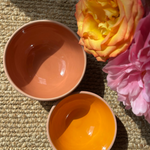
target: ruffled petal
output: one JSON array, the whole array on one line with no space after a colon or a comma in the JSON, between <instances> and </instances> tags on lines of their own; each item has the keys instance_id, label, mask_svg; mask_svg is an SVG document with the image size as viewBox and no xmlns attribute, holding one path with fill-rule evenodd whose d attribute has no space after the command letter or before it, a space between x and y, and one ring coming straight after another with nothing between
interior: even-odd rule
<instances>
[{"instance_id":1,"label":"ruffled petal","mask_svg":"<svg viewBox=\"0 0 150 150\"><path fill-rule=\"evenodd\" d=\"M116 75L117 76L113 75L115 76L109 75L107 77L107 83L110 88L115 91L117 91L117 87L118 87L120 83L123 78L124 75L120 75L119 77Z\"/></svg>"},{"instance_id":2,"label":"ruffled petal","mask_svg":"<svg viewBox=\"0 0 150 150\"><path fill-rule=\"evenodd\" d=\"M114 44L118 43L123 40L127 30L127 20L128 19L124 18L120 25L120 26L117 32L110 40L108 44L109 46L116 45Z\"/></svg>"},{"instance_id":3,"label":"ruffled petal","mask_svg":"<svg viewBox=\"0 0 150 150\"><path fill-rule=\"evenodd\" d=\"M140 61L141 62L145 63L147 60L148 58L149 60L149 54L148 56L150 48L150 47L146 47L148 48L142 48L138 54L138 57Z\"/></svg>"},{"instance_id":4,"label":"ruffled petal","mask_svg":"<svg viewBox=\"0 0 150 150\"><path fill-rule=\"evenodd\" d=\"M83 37L82 36L82 29L84 18L85 17L83 13L83 12L86 8L84 4L84 1L86 0L80 0L76 5L76 10L78 11L75 12L75 16L77 20L78 30L78 32L77 32L79 36Z\"/></svg>"},{"instance_id":5,"label":"ruffled petal","mask_svg":"<svg viewBox=\"0 0 150 150\"><path fill-rule=\"evenodd\" d=\"M147 16L141 19L140 20L136 29L136 31L137 33L140 29L142 36L143 34L143 40L146 41L148 35L150 30L149 27L150 19L150 15L147 15Z\"/></svg>"},{"instance_id":6,"label":"ruffled petal","mask_svg":"<svg viewBox=\"0 0 150 150\"><path fill-rule=\"evenodd\" d=\"M150 58L148 58L147 61L144 62L142 68L144 70L149 71L150 69Z\"/></svg>"},{"instance_id":7,"label":"ruffled petal","mask_svg":"<svg viewBox=\"0 0 150 150\"><path fill-rule=\"evenodd\" d=\"M129 64L128 58L129 54L129 51L125 51L125 52L121 54L115 58L110 59L103 69L103 71L107 73L111 73L111 71L112 71L116 68L114 67L119 67L121 63L121 67L123 64L123 67L127 67L125 66ZM113 67L113 69L110 68Z\"/></svg>"},{"instance_id":8,"label":"ruffled petal","mask_svg":"<svg viewBox=\"0 0 150 150\"><path fill-rule=\"evenodd\" d=\"M134 37L135 37L132 44L130 48L130 53L129 58L130 62L135 63L137 60L139 56L138 55L140 49L143 48L144 43L143 36L142 37L141 31L137 31L139 32L136 32ZM141 60L140 57L139 59Z\"/></svg>"},{"instance_id":9,"label":"ruffled petal","mask_svg":"<svg viewBox=\"0 0 150 150\"><path fill-rule=\"evenodd\" d=\"M145 91L143 97L144 95L145 100L148 102L150 102L150 71L146 71L146 72L143 78ZM146 95L146 96L145 97L145 95Z\"/></svg>"},{"instance_id":10,"label":"ruffled petal","mask_svg":"<svg viewBox=\"0 0 150 150\"><path fill-rule=\"evenodd\" d=\"M147 37L146 41L144 45L144 49L146 47L150 47L150 31ZM149 23L150 25L150 22ZM143 34L143 36L144 36L144 35Z\"/></svg>"},{"instance_id":11,"label":"ruffled petal","mask_svg":"<svg viewBox=\"0 0 150 150\"><path fill-rule=\"evenodd\" d=\"M135 100L131 102L132 109L133 113L137 115L137 116L141 116L145 114L148 108L148 104L143 97L142 92L142 90L138 96L137 96Z\"/></svg>"},{"instance_id":12,"label":"ruffled petal","mask_svg":"<svg viewBox=\"0 0 150 150\"><path fill-rule=\"evenodd\" d=\"M84 12L85 14L88 13L86 14L91 14L95 20L97 20L102 21L102 22L106 20L106 16L101 4L99 4L97 0L84 0L84 5L85 3L86 8Z\"/></svg>"},{"instance_id":13,"label":"ruffled petal","mask_svg":"<svg viewBox=\"0 0 150 150\"><path fill-rule=\"evenodd\" d=\"M118 93L118 101L124 102L123 103L126 107L124 108L129 109L131 108L131 103L128 97L129 96L123 95L122 95Z\"/></svg>"},{"instance_id":14,"label":"ruffled petal","mask_svg":"<svg viewBox=\"0 0 150 150\"><path fill-rule=\"evenodd\" d=\"M122 81L117 88L117 92L120 94L126 95L130 95L130 97L138 95L138 94L141 90L141 89L138 84L139 76L139 72L138 72L134 74L128 74L130 75L126 78L122 80Z\"/></svg>"},{"instance_id":15,"label":"ruffled petal","mask_svg":"<svg viewBox=\"0 0 150 150\"><path fill-rule=\"evenodd\" d=\"M80 0L78 4L76 6L76 11L75 16L77 20L78 30L77 34L78 33L82 39L80 42L84 46L86 51L94 55L98 61L106 61L108 58L115 57L126 50L129 46L131 43L137 24L142 17L143 13L143 11L141 3L139 0L132 0L128 1L122 0L114 0L116 1L108 0ZM93 50L95 51L97 52L93 52Z\"/></svg>"},{"instance_id":16,"label":"ruffled petal","mask_svg":"<svg viewBox=\"0 0 150 150\"><path fill-rule=\"evenodd\" d=\"M102 39L104 38L101 36L101 34L100 30L98 30L97 26L98 28L98 23L96 22L92 16L93 15L88 14L84 19L84 21L82 31L82 37L86 39L89 37L90 38L95 40Z\"/></svg>"}]
</instances>

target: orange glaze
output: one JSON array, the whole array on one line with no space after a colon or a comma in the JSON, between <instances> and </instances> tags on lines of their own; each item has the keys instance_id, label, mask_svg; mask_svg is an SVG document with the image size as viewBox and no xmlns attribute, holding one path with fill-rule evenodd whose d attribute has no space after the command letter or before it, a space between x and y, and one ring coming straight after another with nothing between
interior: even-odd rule
<instances>
[{"instance_id":1,"label":"orange glaze","mask_svg":"<svg viewBox=\"0 0 150 150\"><path fill-rule=\"evenodd\" d=\"M75 94L68 97L63 100L57 105L52 113L49 125L50 130L50 136L53 143L57 150L107 150L108 148L111 144L115 135L115 123L114 118L110 110L106 104L95 96L84 94Z\"/></svg>"}]
</instances>

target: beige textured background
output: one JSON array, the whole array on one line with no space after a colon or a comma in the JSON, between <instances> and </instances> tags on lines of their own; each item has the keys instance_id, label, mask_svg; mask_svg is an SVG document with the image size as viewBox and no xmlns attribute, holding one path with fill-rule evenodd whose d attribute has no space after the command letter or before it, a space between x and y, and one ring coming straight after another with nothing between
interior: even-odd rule
<instances>
[{"instance_id":1,"label":"beige textured background","mask_svg":"<svg viewBox=\"0 0 150 150\"><path fill-rule=\"evenodd\" d=\"M65 24L69 27L75 32L77 31L76 21L74 15L75 9L75 5L79 0L0 0L0 150L18 150L28 149L43 150L52 150L52 149L47 139L46 132L46 128L47 116L51 107L54 104L50 102L39 102L32 99L26 97L18 93L9 83L6 78L3 67L3 55L4 47L9 38L16 29L26 23L33 20L44 19L48 19L58 21ZM117 118L118 126L118 132L116 140L112 150L138 150L150 149L150 125L145 121L143 117L137 117L129 110L125 110L122 104L117 101L117 97L116 93L112 91L107 87L106 80L106 75L101 70L105 63L97 62L93 56L87 55L87 69L84 77L82 82L76 90L85 90L93 92L103 97L109 103L113 110Z\"/></svg>"}]
</instances>

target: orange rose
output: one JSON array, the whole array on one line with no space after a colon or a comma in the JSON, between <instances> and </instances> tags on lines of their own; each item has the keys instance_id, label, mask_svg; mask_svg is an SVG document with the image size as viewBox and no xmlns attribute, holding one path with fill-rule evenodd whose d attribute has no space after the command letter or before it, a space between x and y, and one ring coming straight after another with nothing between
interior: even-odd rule
<instances>
[{"instance_id":1,"label":"orange rose","mask_svg":"<svg viewBox=\"0 0 150 150\"><path fill-rule=\"evenodd\" d=\"M134 33L137 25L139 21L142 17L144 13L144 12L141 1L139 0L81 0L77 3L76 7L76 11L75 16L77 20L78 30L77 34L81 37L79 43L84 46L84 49L86 52L94 55L98 61L106 61L109 57L114 57L126 50L130 44L133 38Z\"/></svg>"}]
</instances>

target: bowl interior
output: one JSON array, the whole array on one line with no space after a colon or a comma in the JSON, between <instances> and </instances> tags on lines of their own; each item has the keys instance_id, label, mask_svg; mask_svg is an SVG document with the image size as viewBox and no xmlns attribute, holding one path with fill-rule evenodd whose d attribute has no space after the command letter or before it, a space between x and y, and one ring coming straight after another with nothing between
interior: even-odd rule
<instances>
[{"instance_id":1,"label":"bowl interior","mask_svg":"<svg viewBox=\"0 0 150 150\"><path fill-rule=\"evenodd\" d=\"M8 43L6 47L5 56L5 66L8 76L14 85L21 91L31 96L39 98L53 98L61 96L73 89L78 83L82 77L84 72L85 66L85 54L82 48L78 43L77 36L70 30L64 26L58 23L49 21L38 21L29 24L23 27L16 32Z\"/></svg>"},{"instance_id":2,"label":"bowl interior","mask_svg":"<svg viewBox=\"0 0 150 150\"><path fill-rule=\"evenodd\" d=\"M50 120L48 120L48 135L51 143L56 149L61 150L108 150L112 145L114 141L116 134L116 121L114 116L108 105L102 100L99 97L85 93L81 93L79 94L75 94L68 97L64 99L59 103L56 106L53 110L50 116Z\"/></svg>"}]
</instances>

